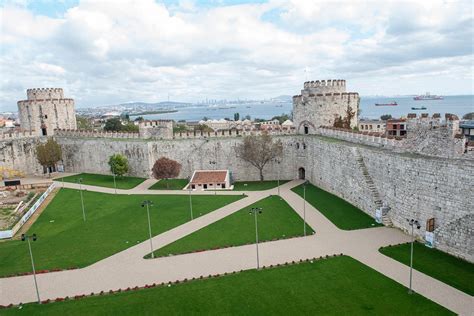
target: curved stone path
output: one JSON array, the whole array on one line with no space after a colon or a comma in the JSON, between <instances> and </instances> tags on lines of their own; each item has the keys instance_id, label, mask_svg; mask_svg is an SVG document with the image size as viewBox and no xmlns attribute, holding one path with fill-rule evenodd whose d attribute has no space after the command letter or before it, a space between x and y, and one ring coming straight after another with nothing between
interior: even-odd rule
<instances>
[{"instance_id":1,"label":"curved stone path","mask_svg":"<svg viewBox=\"0 0 474 316\"><path fill-rule=\"evenodd\" d=\"M255 245L249 245L155 259L142 259L149 251L149 240L125 250L82 269L41 274L37 276L42 300L113 290L196 277L256 268ZM306 207L306 221L316 231L316 235L270 242L260 243L260 265L275 264L322 256L342 253L352 257L392 279L406 286L408 283L409 267L379 253L378 249L383 246L406 242L411 239L398 229L381 227L350 231L340 230L307 202ZM271 194L277 194L277 188L265 191L254 191L244 192L249 196L154 237L153 242L155 249L166 245L225 217ZM413 279L413 290L461 315L471 315L474 308L474 302L471 296L426 275L414 270ZM0 305L15 304L36 301L32 275L0 279ZM281 186L281 197L287 201L299 215L303 218L303 199L290 189L302 182L298 180L289 182ZM147 190L153 180L129 190L116 190L121 194L188 194L188 191L175 191ZM114 189L83 185L83 189L114 194ZM243 192L224 191L216 194L242 194ZM78 184L64 183L64 187L78 188ZM196 194L214 194L214 192L192 192Z\"/></svg>"}]
</instances>

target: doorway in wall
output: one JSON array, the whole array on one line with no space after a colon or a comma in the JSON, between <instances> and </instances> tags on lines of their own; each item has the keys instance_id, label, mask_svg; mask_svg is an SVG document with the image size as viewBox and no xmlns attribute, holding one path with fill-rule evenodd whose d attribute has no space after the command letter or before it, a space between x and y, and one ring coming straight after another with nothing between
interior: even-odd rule
<instances>
[{"instance_id":1,"label":"doorway in wall","mask_svg":"<svg viewBox=\"0 0 474 316\"><path fill-rule=\"evenodd\" d=\"M304 134L308 134L309 132L309 128L306 124L304 127Z\"/></svg>"},{"instance_id":2,"label":"doorway in wall","mask_svg":"<svg viewBox=\"0 0 474 316\"><path fill-rule=\"evenodd\" d=\"M301 166L298 170L298 177L299 179L303 179L304 181L305 177L305 169L302 167Z\"/></svg>"}]
</instances>

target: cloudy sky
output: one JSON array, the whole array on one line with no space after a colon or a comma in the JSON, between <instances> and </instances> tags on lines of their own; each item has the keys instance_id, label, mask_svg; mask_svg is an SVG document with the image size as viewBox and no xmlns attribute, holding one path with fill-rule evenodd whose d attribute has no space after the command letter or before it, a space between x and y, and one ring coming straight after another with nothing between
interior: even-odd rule
<instances>
[{"instance_id":1,"label":"cloudy sky","mask_svg":"<svg viewBox=\"0 0 474 316\"><path fill-rule=\"evenodd\" d=\"M224 1L94 0L0 0L0 110L15 110L17 100L26 98L26 89L36 87L63 87L68 97L74 98L80 107L135 101L155 102L169 99L179 101L196 101L206 99L267 98L284 94L297 95L305 80L339 78L348 80L348 89L364 95L418 94L427 91L444 95L473 93L473 8L470 0L370 1L318 1L314 0Z\"/></svg>"}]
</instances>

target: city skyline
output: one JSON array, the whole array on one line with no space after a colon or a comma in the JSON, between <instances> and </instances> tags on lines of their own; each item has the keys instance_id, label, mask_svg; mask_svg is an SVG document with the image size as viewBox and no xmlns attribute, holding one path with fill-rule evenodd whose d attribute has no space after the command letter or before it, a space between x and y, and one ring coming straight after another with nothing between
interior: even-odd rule
<instances>
[{"instance_id":1,"label":"city skyline","mask_svg":"<svg viewBox=\"0 0 474 316\"><path fill-rule=\"evenodd\" d=\"M82 107L124 103L133 101L152 102L166 101L169 94L172 101L195 102L205 99L261 99L293 94L301 89L302 81L321 79L347 79L350 83L348 90L357 91L362 95L405 95L429 92L446 95L472 94L473 53L472 48L472 7L468 1L391 1L382 3L359 1L332 1L321 4L302 1L118 1L44 1L1 1L2 49L0 53L1 80L0 93L0 111L14 111L18 100L23 98L26 88L61 87Z\"/></svg>"}]
</instances>

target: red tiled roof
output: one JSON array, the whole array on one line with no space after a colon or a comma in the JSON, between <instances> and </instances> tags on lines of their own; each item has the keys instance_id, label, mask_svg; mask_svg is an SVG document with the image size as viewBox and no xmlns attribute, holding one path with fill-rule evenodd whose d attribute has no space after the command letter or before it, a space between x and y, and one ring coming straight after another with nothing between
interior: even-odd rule
<instances>
[{"instance_id":1,"label":"red tiled roof","mask_svg":"<svg viewBox=\"0 0 474 316\"><path fill-rule=\"evenodd\" d=\"M227 175L227 171L223 170L225 171L196 171L191 181L192 184L196 184L215 183L220 183L225 182L225 180Z\"/></svg>"}]
</instances>

